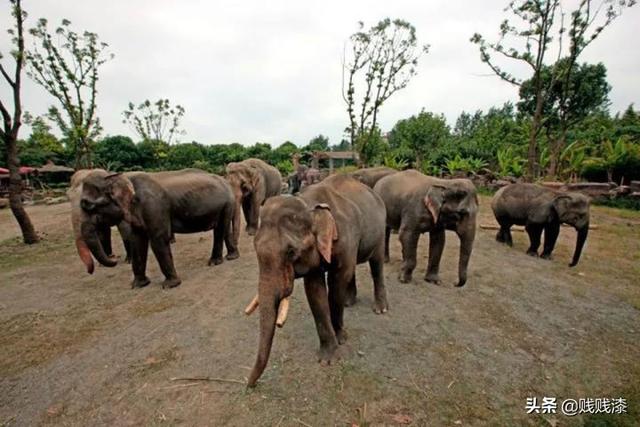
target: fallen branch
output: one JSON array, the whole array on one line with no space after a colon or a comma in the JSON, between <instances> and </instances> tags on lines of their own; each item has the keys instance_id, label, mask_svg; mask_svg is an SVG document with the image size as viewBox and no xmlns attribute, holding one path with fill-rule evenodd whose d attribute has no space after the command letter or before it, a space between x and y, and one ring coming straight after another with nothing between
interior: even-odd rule
<instances>
[{"instance_id":1,"label":"fallen branch","mask_svg":"<svg viewBox=\"0 0 640 427\"><path fill-rule=\"evenodd\" d=\"M499 230L501 226L494 224L480 224L480 228L482 229L495 230ZM511 227L511 231L523 232L525 231L525 227L523 226L519 226L515 225ZM590 224L589 227L590 230L598 229L600 227L596 224ZM561 224L562 227L571 227L572 229L572 226L567 224Z\"/></svg>"},{"instance_id":2,"label":"fallen branch","mask_svg":"<svg viewBox=\"0 0 640 427\"><path fill-rule=\"evenodd\" d=\"M297 418L296 418L292 420L296 422L297 422L302 425L308 427L312 427L312 426Z\"/></svg>"},{"instance_id":3,"label":"fallen branch","mask_svg":"<svg viewBox=\"0 0 640 427\"><path fill-rule=\"evenodd\" d=\"M169 379L172 381L198 381L219 382L245 384L245 382L243 381L232 379L228 379L209 377L174 377Z\"/></svg>"}]
</instances>

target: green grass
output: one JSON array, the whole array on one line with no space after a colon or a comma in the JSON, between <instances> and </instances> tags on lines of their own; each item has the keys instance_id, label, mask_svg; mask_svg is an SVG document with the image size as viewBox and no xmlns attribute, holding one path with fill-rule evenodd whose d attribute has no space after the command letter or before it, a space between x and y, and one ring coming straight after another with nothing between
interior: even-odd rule
<instances>
[{"instance_id":1,"label":"green grass","mask_svg":"<svg viewBox=\"0 0 640 427\"><path fill-rule=\"evenodd\" d=\"M70 237L66 234L61 234L42 237L41 242L31 245L27 245L23 243L21 238L12 238L0 242L0 270L6 272L28 266L32 266L39 263L46 263L51 261L52 254L62 255L71 253L73 250L73 243Z\"/></svg>"}]
</instances>

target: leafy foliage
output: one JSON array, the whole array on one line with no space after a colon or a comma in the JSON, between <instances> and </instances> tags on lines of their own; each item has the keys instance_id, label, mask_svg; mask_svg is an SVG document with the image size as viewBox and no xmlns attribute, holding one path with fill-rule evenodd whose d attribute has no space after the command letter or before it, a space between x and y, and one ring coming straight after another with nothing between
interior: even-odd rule
<instances>
[{"instance_id":1,"label":"leafy foliage","mask_svg":"<svg viewBox=\"0 0 640 427\"><path fill-rule=\"evenodd\" d=\"M55 31L55 35L49 31L46 19L41 18L36 27L28 31L38 41L26 55L30 66L28 74L33 80L55 97L61 108L54 106L49 107L48 118L54 122L73 146L76 167L86 167L92 164L93 143L102 130L96 111L98 68L114 56L106 53L107 44L99 41L98 34L87 31L79 34L71 30L70 21L63 19L60 26Z\"/></svg>"},{"instance_id":2,"label":"leafy foliage","mask_svg":"<svg viewBox=\"0 0 640 427\"><path fill-rule=\"evenodd\" d=\"M152 103L150 100L145 100L136 107L132 102L129 102L127 110L122 113L124 118L123 123L128 123L141 139L145 140L156 140L165 142L171 144L176 136L184 134L183 130L179 129L180 120L185 113L185 109L180 105L171 106L169 99L160 99Z\"/></svg>"}]
</instances>

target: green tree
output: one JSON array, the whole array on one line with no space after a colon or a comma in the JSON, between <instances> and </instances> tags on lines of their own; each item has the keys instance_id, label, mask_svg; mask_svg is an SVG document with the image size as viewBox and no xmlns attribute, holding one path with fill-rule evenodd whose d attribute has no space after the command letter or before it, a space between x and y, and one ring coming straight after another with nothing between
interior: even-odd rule
<instances>
[{"instance_id":1,"label":"green tree","mask_svg":"<svg viewBox=\"0 0 640 427\"><path fill-rule=\"evenodd\" d=\"M32 118L25 112L24 122L31 125L32 132L26 141L19 141L20 162L25 165L40 166L50 160L55 163L59 163L65 158L65 150L61 142L50 132L51 128L42 117Z\"/></svg>"},{"instance_id":2,"label":"green tree","mask_svg":"<svg viewBox=\"0 0 640 427\"><path fill-rule=\"evenodd\" d=\"M397 122L389 135L389 144L392 150L404 149L405 153L409 153L415 162L413 167L420 168L424 160L428 158L429 153L443 146L449 136L450 130L443 115L438 115L422 110L419 114Z\"/></svg>"},{"instance_id":3,"label":"green tree","mask_svg":"<svg viewBox=\"0 0 640 427\"><path fill-rule=\"evenodd\" d=\"M169 154L165 162L164 166L171 170L176 170L185 168L196 167L196 162L202 162L206 160L204 153L205 149L202 145L196 142L189 143L185 143L173 145L171 146Z\"/></svg>"},{"instance_id":4,"label":"green tree","mask_svg":"<svg viewBox=\"0 0 640 427\"><path fill-rule=\"evenodd\" d=\"M123 171L142 168L143 164L143 158L140 153L139 149L129 137L120 135L108 136L99 141L95 147L95 163L99 166L106 169L116 171Z\"/></svg>"},{"instance_id":5,"label":"green tree","mask_svg":"<svg viewBox=\"0 0 640 427\"><path fill-rule=\"evenodd\" d=\"M46 19L41 18L36 27L31 29L30 33L37 41L27 56L30 67L28 74L37 83L50 93L59 103L62 110L55 106L49 107L48 116L73 145L76 168L92 166L92 146L102 129L96 113L96 98L99 67L112 58L113 54L106 54L107 44L99 41L98 34L87 31L79 34L70 29L70 21L63 19L60 26L55 31L55 35L49 31Z\"/></svg>"},{"instance_id":6,"label":"green tree","mask_svg":"<svg viewBox=\"0 0 640 427\"><path fill-rule=\"evenodd\" d=\"M140 159L140 166L144 169L160 169L168 157L171 147L168 143L160 140L143 140L137 144L137 148Z\"/></svg>"},{"instance_id":7,"label":"green tree","mask_svg":"<svg viewBox=\"0 0 640 427\"><path fill-rule=\"evenodd\" d=\"M22 180L19 174L19 162L17 141L22 118L21 87L22 70L25 58L24 35L24 21L27 15L21 7L21 0L11 0L11 13L15 23L15 27L8 30L13 48L10 55L15 60L15 67L12 77L0 61L0 72L11 90L13 105L13 114L9 113L8 106L4 101L0 100L0 113L2 117L3 125L0 131L0 138L5 149L6 163L9 170L9 203L13 214L20 227L25 245L37 243L39 239L29 217L24 208L22 201ZM0 52L0 60L4 59Z\"/></svg>"},{"instance_id":8,"label":"green tree","mask_svg":"<svg viewBox=\"0 0 640 427\"><path fill-rule=\"evenodd\" d=\"M527 158L527 177L532 180L537 173L538 148L538 137L544 125L544 107L556 82L560 82L562 88L559 102L563 111L568 111L566 104L570 98L572 75L579 56L589 44L598 37L601 32L617 18L625 7L632 7L636 0L602 0L598 2L590 0L581 0L576 8L569 13L569 26L564 25L565 14L562 10L559 0L512 0L506 10L510 11L519 23L514 25L506 18L500 26L500 36L497 42L489 43L477 32L470 40L479 46L481 60L501 79L517 86L521 86L525 80L530 79L534 103ZM516 77L496 62L492 55L523 63L533 73L527 77ZM566 66L549 68L551 77L546 83L542 75L554 37L557 42L557 56L554 62L557 66L562 63L559 59L566 58ZM568 52L564 52L564 37L568 37Z\"/></svg>"},{"instance_id":9,"label":"green tree","mask_svg":"<svg viewBox=\"0 0 640 427\"><path fill-rule=\"evenodd\" d=\"M329 151L329 138L321 134L311 139L307 145L303 147L302 151Z\"/></svg>"},{"instance_id":10,"label":"green tree","mask_svg":"<svg viewBox=\"0 0 640 427\"><path fill-rule=\"evenodd\" d=\"M177 135L183 135L185 132L179 128L181 118L183 117L185 110L182 106L178 105L172 106L168 99L160 99L154 102L146 100L136 106L130 101L128 105L128 109L123 112L123 123L129 124L132 129L137 133L142 140L152 140L163 141L171 145Z\"/></svg>"},{"instance_id":11,"label":"green tree","mask_svg":"<svg viewBox=\"0 0 640 427\"><path fill-rule=\"evenodd\" d=\"M568 59L564 58L557 64L543 67L540 78L548 91L545 104L543 106L544 126L550 147L549 176L556 176L560 155L566 144L567 132L577 123L583 120L589 115L607 108L609 102L608 95L610 88L606 78L606 68L602 63L596 64L576 64L569 83L568 93L565 93L565 86L563 82L554 78L554 69L562 69L568 67ZM527 115L532 115L535 108L535 92L533 80L523 81L520 87L520 100L518 104L518 110Z\"/></svg>"},{"instance_id":12,"label":"green tree","mask_svg":"<svg viewBox=\"0 0 640 427\"><path fill-rule=\"evenodd\" d=\"M349 125L346 129L350 136L350 141L353 148L357 137L360 148L367 149L365 144L377 142L374 135L377 131L379 109L394 93L406 87L411 79L415 75L419 57L428 51L428 46L418 46L415 27L405 20L385 18L365 31L363 22L359 22L359 31L351 35L348 42L350 49L345 49L343 60L342 96L347 106ZM347 59L346 50L350 51Z\"/></svg>"}]
</instances>

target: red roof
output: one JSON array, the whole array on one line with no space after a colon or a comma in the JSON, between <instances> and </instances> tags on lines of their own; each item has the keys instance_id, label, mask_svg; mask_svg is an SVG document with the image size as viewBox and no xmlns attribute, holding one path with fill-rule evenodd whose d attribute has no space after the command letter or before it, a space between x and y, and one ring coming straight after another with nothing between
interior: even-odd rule
<instances>
[{"instance_id":1,"label":"red roof","mask_svg":"<svg viewBox=\"0 0 640 427\"><path fill-rule=\"evenodd\" d=\"M19 168L19 173L23 175L26 174L33 172L36 169L32 167L23 166ZM10 171L8 169L2 168L0 166L0 174L9 174Z\"/></svg>"}]
</instances>

